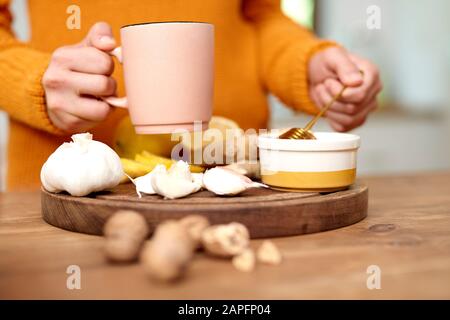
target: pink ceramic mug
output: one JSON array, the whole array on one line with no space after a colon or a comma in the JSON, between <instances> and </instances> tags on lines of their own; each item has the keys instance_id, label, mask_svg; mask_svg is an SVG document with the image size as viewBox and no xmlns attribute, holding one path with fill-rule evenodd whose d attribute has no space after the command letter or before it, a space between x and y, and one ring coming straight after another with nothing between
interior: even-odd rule
<instances>
[{"instance_id":1,"label":"pink ceramic mug","mask_svg":"<svg viewBox=\"0 0 450 320\"><path fill-rule=\"evenodd\" d=\"M128 108L131 120L137 134L169 133L182 129L194 131L194 122L202 122L202 129L206 129L212 114L213 84L214 76L214 28L212 24L197 22L159 22L128 25L121 28L121 37L122 45L110 53L115 56L123 63L125 85L127 96L122 98L112 97L102 97L107 102L112 106Z\"/></svg>"}]
</instances>

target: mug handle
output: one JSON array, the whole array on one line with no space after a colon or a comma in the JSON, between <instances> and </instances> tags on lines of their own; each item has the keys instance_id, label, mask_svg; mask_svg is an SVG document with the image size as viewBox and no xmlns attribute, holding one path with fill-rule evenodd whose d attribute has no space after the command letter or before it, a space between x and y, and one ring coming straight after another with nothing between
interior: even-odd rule
<instances>
[{"instance_id":1,"label":"mug handle","mask_svg":"<svg viewBox=\"0 0 450 320\"><path fill-rule=\"evenodd\" d=\"M127 108L128 102L128 100L126 96L124 97L109 96L105 97L98 97L100 98L111 106L121 108ZM122 62L122 47L118 47L107 53L110 55L117 58L117 59L121 64Z\"/></svg>"}]
</instances>

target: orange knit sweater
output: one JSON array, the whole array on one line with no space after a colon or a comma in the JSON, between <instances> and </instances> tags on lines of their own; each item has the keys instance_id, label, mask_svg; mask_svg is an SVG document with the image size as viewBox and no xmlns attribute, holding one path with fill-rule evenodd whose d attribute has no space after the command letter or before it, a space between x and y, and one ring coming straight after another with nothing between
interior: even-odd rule
<instances>
[{"instance_id":1,"label":"orange knit sweater","mask_svg":"<svg viewBox=\"0 0 450 320\"><path fill-rule=\"evenodd\" d=\"M26 45L17 41L11 31L12 18L8 8L10 0L0 0L0 108L6 111L10 118L10 129L8 153L8 173L7 190L27 190L39 187L39 171L48 156L64 141L71 138L53 126L46 113L45 94L41 84L42 76L48 65L52 51L61 46L79 42L95 22L105 21L112 25L116 39L120 42L119 29L124 24L152 21L183 20L210 22L215 25L216 37L216 56L214 114L234 119L244 128L265 128L269 117L266 95L269 90L288 105L298 110L313 113L316 109L308 95L307 66L309 57L316 51L333 44L316 38L309 32L284 16L281 11L279 0L114 0L28 0L31 34L31 40ZM121 110L115 110L107 120L91 131L96 139L110 144L116 123L126 114ZM67 7L74 4L81 8L81 30L70 30L66 28ZM118 81L120 95L124 94L121 70L119 66L113 75Z\"/></svg>"}]
</instances>

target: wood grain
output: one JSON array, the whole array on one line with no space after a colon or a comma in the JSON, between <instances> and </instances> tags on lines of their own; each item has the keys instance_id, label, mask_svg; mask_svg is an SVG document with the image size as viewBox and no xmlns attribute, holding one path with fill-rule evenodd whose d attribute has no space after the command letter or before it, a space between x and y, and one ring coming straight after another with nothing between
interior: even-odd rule
<instances>
[{"instance_id":1,"label":"wood grain","mask_svg":"<svg viewBox=\"0 0 450 320\"><path fill-rule=\"evenodd\" d=\"M328 194L283 192L262 188L252 188L235 197L219 197L208 191L202 191L181 199L165 200L157 195L149 195L139 199L132 184L125 184L117 187L110 192L93 195L89 197L73 197L67 194L53 194L42 190L41 202L43 219L53 225L67 230L97 235L101 235L104 224L110 215L121 209L133 210L139 212L146 218L151 230L158 224L167 219L178 219L190 214L199 214L208 218L213 224L234 222L240 222L248 226L252 238L257 238L296 235L330 230L356 223L366 217L368 202L368 188L358 183L347 190Z\"/></svg>"},{"instance_id":2,"label":"wood grain","mask_svg":"<svg viewBox=\"0 0 450 320\"><path fill-rule=\"evenodd\" d=\"M243 273L234 269L229 261L209 258L199 253L190 267L184 280L173 285L165 285L149 281L139 264L123 265L110 265L102 255L103 238L95 236L71 232L50 226L41 219L40 192L0 194L0 299L36 298L89 299L111 298L160 299L341 299L347 298L368 299L450 299L450 195L450 171L406 176L389 176L363 179L370 189L368 217L357 224L331 231L290 237L277 238L273 240L283 253L285 261L278 267L258 265L254 273ZM66 268L73 264L81 266L81 290L67 290L66 285ZM369 265L378 265L381 269L381 290L368 290L366 286L367 275L366 270ZM262 240L252 240L252 247L258 247Z\"/></svg>"}]
</instances>

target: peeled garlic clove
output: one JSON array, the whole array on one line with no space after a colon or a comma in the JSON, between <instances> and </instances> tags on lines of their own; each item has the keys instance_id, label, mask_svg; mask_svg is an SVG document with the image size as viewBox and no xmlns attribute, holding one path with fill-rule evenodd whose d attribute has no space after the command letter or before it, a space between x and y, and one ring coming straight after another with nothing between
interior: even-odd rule
<instances>
[{"instance_id":1,"label":"peeled garlic clove","mask_svg":"<svg viewBox=\"0 0 450 320\"><path fill-rule=\"evenodd\" d=\"M153 189L152 182L152 178L155 173L160 172L165 172L167 171L164 165L157 165L151 172L143 176L133 179L131 179L134 184L136 188L136 191L140 199L142 196L142 194L147 194L149 195L156 194L155 190Z\"/></svg>"},{"instance_id":2,"label":"peeled garlic clove","mask_svg":"<svg viewBox=\"0 0 450 320\"><path fill-rule=\"evenodd\" d=\"M196 183L196 185L198 189L197 191L201 189L202 188L204 188L203 183L203 173L192 173L192 180L195 185Z\"/></svg>"},{"instance_id":3,"label":"peeled garlic clove","mask_svg":"<svg viewBox=\"0 0 450 320\"><path fill-rule=\"evenodd\" d=\"M189 170L189 165L183 161L179 161L173 165L167 172L159 172L155 173L151 179L152 181L152 186L155 192L160 195L165 197L167 199L174 199L184 197L190 194L198 191L202 186L198 182L194 180Z\"/></svg>"},{"instance_id":4,"label":"peeled garlic clove","mask_svg":"<svg viewBox=\"0 0 450 320\"><path fill-rule=\"evenodd\" d=\"M249 188L254 187L258 187L262 184L255 183L247 177L231 170L226 169L218 167L216 167L205 172L203 176L203 184L206 189L218 195L236 195L244 191Z\"/></svg>"},{"instance_id":5,"label":"peeled garlic clove","mask_svg":"<svg viewBox=\"0 0 450 320\"><path fill-rule=\"evenodd\" d=\"M189 164L185 161L179 160L171 166L168 172L169 175L175 178L183 179L191 181L192 179L191 173L189 168Z\"/></svg>"},{"instance_id":6,"label":"peeled garlic clove","mask_svg":"<svg viewBox=\"0 0 450 320\"><path fill-rule=\"evenodd\" d=\"M167 199L174 199L184 197L199 190L198 186L192 182L187 180L172 177L169 175L163 174L159 174L152 177L152 185L156 193L163 196Z\"/></svg>"}]
</instances>

